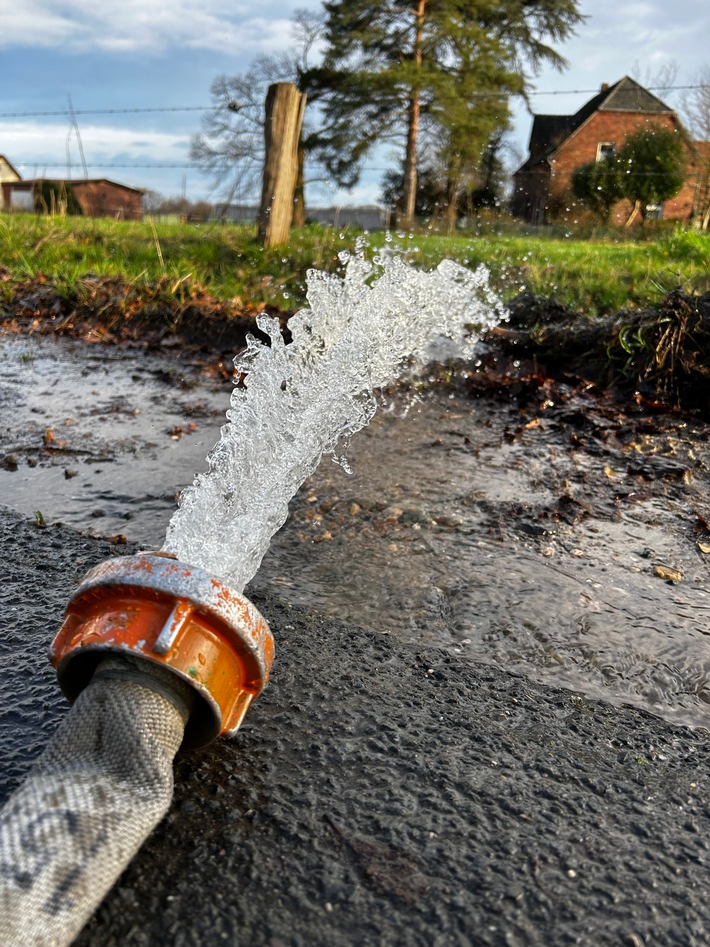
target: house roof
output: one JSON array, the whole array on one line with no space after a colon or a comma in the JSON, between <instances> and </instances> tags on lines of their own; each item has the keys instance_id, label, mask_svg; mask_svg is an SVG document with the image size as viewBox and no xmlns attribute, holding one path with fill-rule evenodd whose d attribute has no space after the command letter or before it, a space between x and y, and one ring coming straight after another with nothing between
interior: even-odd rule
<instances>
[{"instance_id":1,"label":"house roof","mask_svg":"<svg viewBox=\"0 0 710 947\"><path fill-rule=\"evenodd\" d=\"M630 77L626 76L612 85L600 91L573 115L534 115L529 146L530 156L518 171L528 171L549 155L592 115L596 112L629 112L652 115L674 114L672 109Z\"/></svg>"}]
</instances>

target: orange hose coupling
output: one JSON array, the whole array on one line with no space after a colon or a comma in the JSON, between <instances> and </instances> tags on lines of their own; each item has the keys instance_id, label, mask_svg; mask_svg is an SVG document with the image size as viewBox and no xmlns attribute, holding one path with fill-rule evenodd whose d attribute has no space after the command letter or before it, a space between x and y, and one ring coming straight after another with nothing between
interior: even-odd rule
<instances>
[{"instance_id":1,"label":"orange hose coupling","mask_svg":"<svg viewBox=\"0 0 710 947\"><path fill-rule=\"evenodd\" d=\"M106 561L87 573L66 609L65 620L51 646L49 654L63 692L72 702L88 684L99 662L112 653L139 657L160 665L190 684L197 695L185 732L185 745L203 746L221 734L235 734L249 706L267 682L273 660L274 640L266 622L251 602L199 568L189 566L164 553L145 553Z\"/></svg>"}]
</instances>

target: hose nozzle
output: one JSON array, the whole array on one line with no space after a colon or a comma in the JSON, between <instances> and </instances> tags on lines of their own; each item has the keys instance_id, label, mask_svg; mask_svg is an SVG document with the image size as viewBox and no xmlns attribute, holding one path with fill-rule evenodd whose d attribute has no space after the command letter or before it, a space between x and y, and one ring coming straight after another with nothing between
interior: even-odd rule
<instances>
[{"instance_id":1,"label":"hose nozzle","mask_svg":"<svg viewBox=\"0 0 710 947\"><path fill-rule=\"evenodd\" d=\"M108 560L91 570L82 581L66 609L65 620L51 646L50 656L64 694L72 702L87 685L100 661L111 653L135 656L162 666L189 684L195 691L194 707L186 727L184 744L192 747L205 745L221 734L235 734L249 706L267 682L273 660L274 640L265 620L250 601L204 571L162 553L145 553Z\"/></svg>"}]
</instances>

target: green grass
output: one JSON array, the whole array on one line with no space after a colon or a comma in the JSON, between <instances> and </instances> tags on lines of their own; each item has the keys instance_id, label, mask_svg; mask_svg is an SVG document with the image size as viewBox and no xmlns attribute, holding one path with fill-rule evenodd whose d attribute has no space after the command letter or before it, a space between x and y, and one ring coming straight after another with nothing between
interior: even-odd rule
<instances>
[{"instance_id":1,"label":"green grass","mask_svg":"<svg viewBox=\"0 0 710 947\"><path fill-rule=\"evenodd\" d=\"M117 277L135 286L160 284L165 292L183 293L200 286L218 300L235 302L237 306L267 304L287 310L303 306L307 269L343 271L338 252L354 249L357 232L310 226L294 232L289 247L266 252L257 244L254 228L228 225L194 225L137 223L77 218L50 218L31 215L1 215L0 226L0 298L10 299L17 283L40 276L52 281L59 292L71 296L86 276ZM581 312L592 315L652 305L678 285L690 293L710 290L710 236L681 230L665 231L656 237L631 240L624 233L599 239L494 232L486 234L442 236L430 234L401 235L388 241L415 264L429 268L448 257L470 267L483 263L490 268L492 283L506 301L524 290L555 298ZM385 234L370 234L368 254L385 246Z\"/></svg>"}]
</instances>

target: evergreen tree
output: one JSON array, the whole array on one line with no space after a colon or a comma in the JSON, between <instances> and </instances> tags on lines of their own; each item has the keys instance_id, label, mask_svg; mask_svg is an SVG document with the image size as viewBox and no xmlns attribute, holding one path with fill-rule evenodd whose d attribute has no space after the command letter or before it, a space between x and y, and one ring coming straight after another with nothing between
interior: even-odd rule
<instances>
[{"instance_id":1,"label":"evergreen tree","mask_svg":"<svg viewBox=\"0 0 710 947\"><path fill-rule=\"evenodd\" d=\"M620 168L621 194L632 203L633 209L625 225L630 224L639 212L643 222L648 207L658 205L676 195L682 186L685 175L685 161L680 132L655 124L649 124L628 137L618 155L617 161Z\"/></svg>"},{"instance_id":2,"label":"evergreen tree","mask_svg":"<svg viewBox=\"0 0 710 947\"><path fill-rule=\"evenodd\" d=\"M326 47L323 65L304 74L304 84L310 96L320 98L325 122L315 141L331 174L343 186L351 186L358 180L363 160L374 144L389 140L404 141L404 182L402 207L405 223L412 220L415 204L418 151L422 121L428 126L440 160L447 169L447 186L453 201L468 165L477 160L493 132L506 126L509 119L508 99L511 94L526 95L531 79L545 62L562 69L566 62L548 43L563 41L583 19L574 0L388 0L332 0L324 3L326 15Z\"/></svg>"},{"instance_id":3,"label":"evergreen tree","mask_svg":"<svg viewBox=\"0 0 710 947\"><path fill-rule=\"evenodd\" d=\"M619 163L616 156L609 156L597 161L589 162L576 168L573 173L571 183L574 196L586 206L604 223L608 223L613 207L623 196Z\"/></svg>"}]
</instances>

